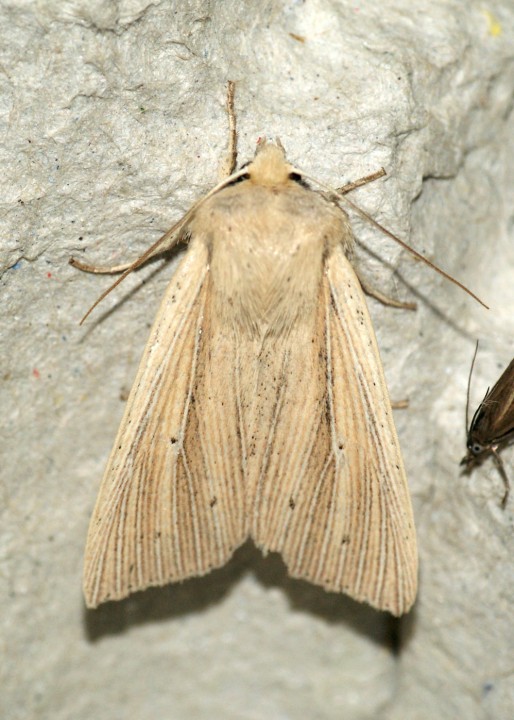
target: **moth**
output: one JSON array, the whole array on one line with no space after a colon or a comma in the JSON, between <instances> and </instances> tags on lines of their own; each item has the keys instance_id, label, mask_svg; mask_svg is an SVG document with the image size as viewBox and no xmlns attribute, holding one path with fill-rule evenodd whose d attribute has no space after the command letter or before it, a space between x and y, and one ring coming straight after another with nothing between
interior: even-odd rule
<instances>
[{"instance_id":1,"label":"moth","mask_svg":"<svg viewBox=\"0 0 514 720\"><path fill-rule=\"evenodd\" d=\"M250 538L264 552L280 552L290 574L398 616L408 611L416 598L418 561L414 521L409 491L378 348L362 288L351 263L354 241L347 214L339 207L340 194L315 192L307 184L305 175L288 163L281 143L260 142L252 162L228 176L201 200L136 262L126 266L120 280L154 254L186 240L190 246L170 282L152 328L100 488L87 537L84 572L84 592L88 607L123 598L136 591L205 574L227 562L237 547ZM231 83L228 101L231 126L228 170L234 171L236 136ZM75 266L95 273L103 270L72 261Z\"/></svg>"},{"instance_id":2,"label":"moth","mask_svg":"<svg viewBox=\"0 0 514 720\"><path fill-rule=\"evenodd\" d=\"M469 381L466 408L467 444L467 455L461 460L461 465L465 465L468 472L485 459L492 455L504 484L504 495L500 506L505 507L509 496L510 484L503 462L499 454L500 450L514 440L514 361L513 359L492 388L488 388L484 397L474 414L469 424ZM470 371L470 380L478 348L477 344Z\"/></svg>"}]
</instances>

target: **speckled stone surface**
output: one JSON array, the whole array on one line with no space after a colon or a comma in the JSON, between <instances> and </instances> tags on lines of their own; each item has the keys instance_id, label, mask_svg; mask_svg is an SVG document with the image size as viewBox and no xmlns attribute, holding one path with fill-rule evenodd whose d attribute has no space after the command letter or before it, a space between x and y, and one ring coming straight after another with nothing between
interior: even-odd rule
<instances>
[{"instance_id":1,"label":"speckled stone surface","mask_svg":"<svg viewBox=\"0 0 514 720\"><path fill-rule=\"evenodd\" d=\"M6 720L148 720L158 718L173 720L434 720L507 720L514 715L513 500L501 511L502 483L490 461L466 478L457 465L465 450L464 415L467 377L476 337L482 341L472 388L474 406L514 355L514 121L514 8L508 0L489 3L448 1L360 3L313 0L306 2L106 2L3 2L0 7L0 123L0 262L1 274L0 361L0 593L1 619L0 716ZM475 291L492 307L489 312L363 222L355 220L355 234L374 254L359 250L359 266L364 276L386 293L419 302L416 314L369 302L393 399L410 398L409 408L395 413L413 498L421 557L420 592L415 610L400 624L350 600L288 578L280 560L245 545L226 567L207 576L86 611L81 597L81 563L87 525L102 473L151 322L177 258L160 270L158 262L129 277L81 328L77 322L110 280L77 272L66 264L71 255L101 264L118 264L137 257L215 182L226 145L225 85L228 78L237 82L240 161L250 159L259 136L280 137L294 164L335 187L385 166L388 176L354 193L353 199L377 219ZM504 461L514 475L514 451L505 450Z\"/></svg>"}]
</instances>

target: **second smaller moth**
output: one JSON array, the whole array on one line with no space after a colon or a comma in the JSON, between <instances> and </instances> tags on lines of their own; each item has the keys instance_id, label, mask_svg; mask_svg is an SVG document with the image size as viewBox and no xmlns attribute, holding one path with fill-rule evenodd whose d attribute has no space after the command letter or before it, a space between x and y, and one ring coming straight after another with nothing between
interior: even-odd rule
<instances>
[{"instance_id":1,"label":"second smaller moth","mask_svg":"<svg viewBox=\"0 0 514 720\"><path fill-rule=\"evenodd\" d=\"M504 465L499 453L502 448L514 441L514 360L512 360L493 387L488 389L472 418L471 423L468 422L469 408L469 382L466 412L467 438L467 453L460 463L466 466L466 470L470 471L488 457L492 456L504 483L504 494L501 504L505 508L509 496L510 484ZM478 347L478 342L473 359L470 374L470 380Z\"/></svg>"}]
</instances>

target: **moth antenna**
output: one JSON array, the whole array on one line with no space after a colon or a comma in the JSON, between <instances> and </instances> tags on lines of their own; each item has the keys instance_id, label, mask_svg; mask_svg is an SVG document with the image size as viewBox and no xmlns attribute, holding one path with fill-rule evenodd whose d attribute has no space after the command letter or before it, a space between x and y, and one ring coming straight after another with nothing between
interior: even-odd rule
<instances>
[{"instance_id":1,"label":"moth antenna","mask_svg":"<svg viewBox=\"0 0 514 720\"><path fill-rule=\"evenodd\" d=\"M369 222L383 233L392 239L409 252L413 256L420 260L451 282L460 288L474 299L486 309L491 309L482 300L458 280L447 273L390 231L374 219L367 213L341 193L333 189L316 179L302 172L301 170L295 169L301 176L315 183L329 192L336 201L340 202L341 199L361 217Z\"/></svg>"},{"instance_id":2,"label":"moth antenna","mask_svg":"<svg viewBox=\"0 0 514 720\"><path fill-rule=\"evenodd\" d=\"M468 436L470 428L469 419L470 392L471 379L478 350L479 340L477 340L475 349L472 361L468 378L467 388L466 405L466 417L465 415L466 423L466 437Z\"/></svg>"}]
</instances>

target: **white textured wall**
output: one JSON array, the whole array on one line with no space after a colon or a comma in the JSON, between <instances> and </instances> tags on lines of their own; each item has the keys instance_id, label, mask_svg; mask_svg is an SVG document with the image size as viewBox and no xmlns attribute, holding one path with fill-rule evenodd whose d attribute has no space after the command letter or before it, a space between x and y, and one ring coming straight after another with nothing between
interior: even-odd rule
<instances>
[{"instance_id":1,"label":"white textured wall","mask_svg":"<svg viewBox=\"0 0 514 720\"><path fill-rule=\"evenodd\" d=\"M465 385L475 338L483 340L472 391L476 403L514 354L514 121L514 7L509 0L356 3L333 0L189 2L4 0L0 5L0 129L1 405L0 560L2 623L0 717L10 720L226 719L351 720L511 719L514 715L513 529L514 499L501 511L502 484L490 461L469 478L460 476L458 462L464 452ZM421 581L418 606L400 628L382 614L288 577L277 557L262 558L252 547L244 547L227 567L206 577L156 590L86 613L81 596L81 561L87 525L101 475L147 333L172 268L153 265L129 278L81 329L77 321L110 280L78 273L66 264L71 254L107 264L135 258L216 181L219 161L226 146L225 83L236 79L241 160L251 157L259 135L280 136L295 164L334 186L385 166L389 176L354 195L365 209L467 284L492 306L488 312L365 224L354 223L359 237L392 267L364 254L361 268L384 291L419 302L417 314L392 310L370 302L393 398L410 397L410 409L397 412L397 423L413 495L421 555ZM390 648L399 630L404 638L398 656ZM514 452L507 450L503 458L514 478Z\"/></svg>"}]
</instances>

